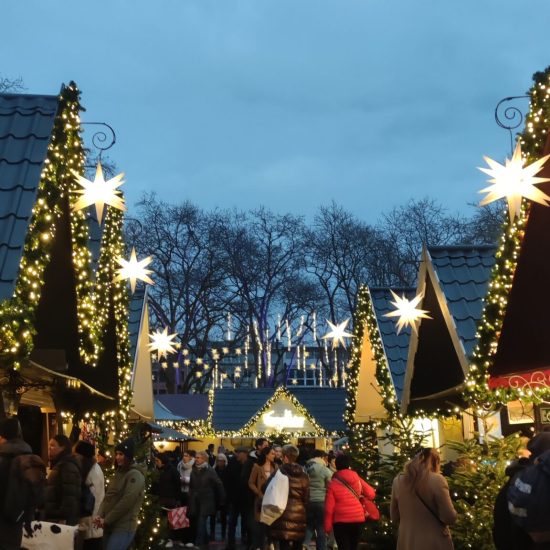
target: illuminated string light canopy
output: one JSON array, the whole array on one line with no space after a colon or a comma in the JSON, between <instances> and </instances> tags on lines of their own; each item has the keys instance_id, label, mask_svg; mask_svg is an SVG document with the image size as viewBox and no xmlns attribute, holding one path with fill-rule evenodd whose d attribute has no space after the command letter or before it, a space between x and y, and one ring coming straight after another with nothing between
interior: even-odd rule
<instances>
[{"instance_id":1,"label":"illuminated string light canopy","mask_svg":"<svg viewBox=\"0 0 550 550\"><path fill-rule=\"evenodd\" d=\"M95 176L93 181L88 180L75 171L73 173L77 180L77 183L83 187L75 191L81 195L73 206L74 211L83 209L95 203L98 222L101 224L103 216L103 210L105 205L109 205L122 211L126 210L123 198L120 192L117 188L124 183L124 173L119 174L113 178L105 181L101 164L102 163L98 162Z\"/></svg>"},{"instance_id":2,"label":"illuminated string light canopy","mask_svg":"<svg viewBox=\"0 0 550 550\"><path fill-rule=\"evenodd\" d=\"M178 344L172 340L177 336L177 333L172 334L168 334L168 327L166 326L162 332L157 330L155 333L149 335L151 342L149 345L149 349L158 353L159 357L166 356L170 353L175 353L177 345Z\"/></svg>"},{"instance_id":3,"label":"illuminated string light canopy","mask_svg":"<svg viewBox=\"0 0 550 550\"><path fill-rule=\"evenodd\" d=\"M324 339L332 339L332 349L336 348L341 343L344 348L345 346L345 338L351 338L354 336L345 330L349 322L349 318L338 325L334 324L327 320L327 322L331 330L321 338Z\"/></svg>"},{"instance_id":4,"label":"illuminated string light canopy","mask_svg":"<svg viewBox=\"0 0 550 550\"><path fill-rule=\"evenodd\" d=\"M545 156L526 166L522 156L520 143L518 142L511 159L506 158L504 166L488 157L483 158L491 168L478 168L492 178L487 181L493 184L481 190L480 193L487 193L487 196L480 201L479 205L483 206L505 197L508 203L510 220L514 220L519 215L521 207L521 201L523 197L545 206L549 206L550 197L534 186L550 180L549 178L536 177L550 155Z\"/></svg>"},{"instance_id":5,"label":"illuminated string light canopy","mask_svg":"<svg viewBox=\"0 0 550 550\"><path fill-rule=\"evenodd\" d=\"M150 256L138 261L136 254L135 248L132 248L130 259L128 261L121 257L116 258L117 263L121 266L117 271L118 275L114 278L114 282L129 279L132 293L134 293L137 279L149 284L154 284L153 280L148 275L152 273L152 270L145 268L152 262L152 258Z\"/></svg>"},{"instance_id":6,"label":"illuminated string light canopy","mask_svg":"<svg viewBox=\"0 0 550 550\"><path fill-rule=\"evenodd\" d=\"M408 300L404 295L400 297L390 289L390 291L395 301L389 301L396 309L383 315L386 317L397 317L397 333L399 334L404 327L409 326L417 333L417 321L422 318L426 318L431 319L427 310L418 309L417 306L423 297L423 293L416 295L412 300Z\"/></svg>"}]
</instances>

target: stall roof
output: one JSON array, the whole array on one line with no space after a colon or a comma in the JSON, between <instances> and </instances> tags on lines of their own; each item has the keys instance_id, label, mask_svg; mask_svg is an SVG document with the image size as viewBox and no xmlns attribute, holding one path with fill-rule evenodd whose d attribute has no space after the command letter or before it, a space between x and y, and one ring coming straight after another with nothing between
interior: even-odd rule
<instances>
[{"instance_id":1,"label":"stall roof","mask_svg":"<svg viewBox=\"0 0 550 550\"><path fill-rule=\"evenodd\" d=\"M59 97L48 95L0 94L0 300L10 298L13 294L29 223L36 198L37 190L59 104Z\"/></svg>"},{"instance_id":2,"label":"stall roof","mask_svg":"<svg viewBox=\"0 0 550 550\"><path fill-rule=\"evenodd\" d=\"M213 421L214 430L239 430L259 411L274 394L275 388L238 388L216 390L214 394ZM346 390L342 388L322 388L318 387L300 388L286 387L288 393L294 396L308 411L318 424L328 431L344 431L346 427L343 420L343 415L346 402Z\"/></svg>"},{"instance_id":3,"label":"stall roof","mask_svg":"<svg viewBox=\"0 0 550 550\"><path fill-rule=\"evenodd\" d=\"M154 419L158 421L183 421L187 419L185 417L179 416L175 414L171 411L156 398L154 401Z\"/></svg>"},{"instance_id":4,"label":"stall roof","mask_svg":"<svg viewBox=\"0 0 550 550\"><path fill-rule=\"evenodd\" d=\"M142 319L144 302L146 296L146 292L145 288L137 288L130 299L129 306L128 321L128 325L130 345L130 354L133 362L135 360L138 340Z\"/></svg>"},{"instance_id":5,"label":"stall roof","mask_svg":"<svg viewBox=\"0 0 550 550\"><path fill-rule=\"evenodd\" d=\"M370 287L369 290L381 337L390 372L398 400L401 400L407 363L408 350L411 331L410 327L405 327L397 334L396 322L394 318L385 317L385 315L395 309L390 302L394 300L389 288ZM410 301L415 295L415 288L393 288L392 290L400 296L404 294Z\"/></svg>"},{"instance_id":6,"label":"stall roof","mask_svg":"<svg viewBox=\"0 0 550 550\"><path fill-rule=\"evenodd\" d=\"M155 399L175 415L181 417L191 420L207 420L208 416L209 400L208 394L160 394L155 396Z\"/></svg>"}]
</instances>

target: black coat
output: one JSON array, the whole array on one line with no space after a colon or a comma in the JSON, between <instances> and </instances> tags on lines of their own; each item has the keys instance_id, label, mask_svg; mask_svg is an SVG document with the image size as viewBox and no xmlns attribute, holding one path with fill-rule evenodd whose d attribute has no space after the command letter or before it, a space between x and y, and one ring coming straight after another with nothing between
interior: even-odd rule
<instances>
[{"instance_id":1,"label":"black coat","mask_svg":"<svg viewBox=\"0 0 550 550\"><path fill-rule=\"evenodd\" d=\"M218 507L225 505L225 492L221 481L213 468L207 467L199 468L193 467L190 480L189 493L189 501L188 508L190 516L210 516L215 515Z\"/></svg>"},{"instance_id":2,"label":"black coat","mask_svg":"<svg viewBox=\"0 0 550 550\"><path fill-rule=\"evenodd\" d=\"M5 503L5 492L13 458L22 454L28 454L32 453L31 447L27 443L20 439L14 439L6 442L0 445L0 503ZM19 549L21 545L23 523L21 522L14 524L0 516L0 548L8 550L12 550Z\"/></svg>"},{"instance_id":3,"label":"black coat","mask_svg":"<svg viewBox=\"0 0 550 550\"><path fill-rule=\"evenodd\" d=\"M225 479L223 482L226 493L227 500L234 505L240 508L247 503L247 497L249 492L248 479L245 475L245 470L244 465L239 462L235 457L229 460L227 467L224 469Z\"/></svg>"},{"instance_id":4,"label":"black coat","mask_svg":"<svg viewBox=\"0 0 550 550\"><path fill-rule=\"evenodd\" d=\"M80 470L77 459L71 455L64 455L54 465L48 477L45 491L43 520L48 521L64 521L68 525L77 525L80 517L80 506L82 486L82 479Z\"/></svg>"},{"instance_id":5,"label":"black coat","mask_svg":"<svg viewBox=\"0 0 550 550\"><path fill-rule=\"evenodd\" d=\"M158 477L152 486L152 493L158 496L160 505L168 508L172 508L176 507L180 499L181 491L181 484L179 474L174 466L167 464L158 471Z\"/></svg>"}]
</instances>

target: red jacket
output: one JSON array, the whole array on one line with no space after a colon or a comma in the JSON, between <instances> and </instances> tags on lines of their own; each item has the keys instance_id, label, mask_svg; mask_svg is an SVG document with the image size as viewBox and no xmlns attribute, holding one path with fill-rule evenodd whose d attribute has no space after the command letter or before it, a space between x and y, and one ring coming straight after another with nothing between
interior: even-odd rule
<instances>
[{"instance_id":1,"label":"red jacket","mask_svg":"<svg viewBox=\"0 0 550 550\"><path fill-rule=\"evenodd\" d=\"M362 505L350 490L337 479L340 478L347 482L357 493L358 495L363 494L368 500L373 500L375 496L375 490L368 484L354 471L349 469L339 471L334 474L331 481L328 486L325 503L325 507L324 526L327 533L332 531L334 523L361 523L365 521L365 516Z\"/></svg>"}]
</instances>

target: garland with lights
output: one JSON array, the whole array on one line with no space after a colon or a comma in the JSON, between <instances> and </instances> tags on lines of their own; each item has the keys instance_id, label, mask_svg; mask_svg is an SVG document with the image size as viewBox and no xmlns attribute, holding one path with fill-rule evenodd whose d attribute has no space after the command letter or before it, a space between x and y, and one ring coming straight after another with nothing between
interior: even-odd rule
<instances>
[{"instance_id":1,"label":"garland with lights","mask_svg":"<svg viewBox=\"0 0 550 550\"><path fill-rule=\"evenodd\" d=\"M522 242L529 211L529 202L523 199L520 214L516 220L505 223L485 301L485 306L477 333L478 339L466 380L466 397L477 407L492 408L516 399L527 399L538 404L550 394L550 388L502 388L490 389L488 385L489 373L497 348L499 338ZM518 137L528 162L532 162L542 155L547 137L547 130L550 124L550 66L543 72L539 72L534 75L534 84L529 92L531 100L529 113L526 118L526 129Z\"/></svg>"},{"instance_id":2,"label":"garland with lights","mask_svg":"<svg viewBox=\"0 0 550 550\"><path fill-rule=\"evenodd\" d=\"M0 304L0 359L7 368L19 368L22 360L30 355L33 345L35 311L42 292L44 271L48 265L57 222L69 209L71 193L76 189L71 169L81 173L84 168L84 155L82 141L80 137L80 113L79 90L72 81L68 86L64 87L59 98L59 106L38 187L37 196L24 245L14 296ZM95 323L96 315L91 277L91 256L88 246L88 228L85 214L81 212L69 212L72 241L72 256L76 282L79 349L81 357L85 363L93 365L97 361L99 346L99 334Z\"/></svg>"},{"instance_id":3,"label":"garland with lights","mask_svg":"<svg viewBox=\"0 0 550 550\"><path fill-rule=\"evenodd\" d=\"M214 390L209 391L209 401L208 416L206 420L158 421L160 425L198 436L207 436L225 438L256 438L268 435L294 438L341 437L342 432L329 432L319 425L312 415L286 387L280 386L266 402L240 430L233 431L223 430L215 430L212 423L214 400ZM316 429L312 432L299 431L265 432L257 432L252 429L254 425L260 421L262 416L280 398L287 398L303 417Z\"/></svg>"}]
</instances>

